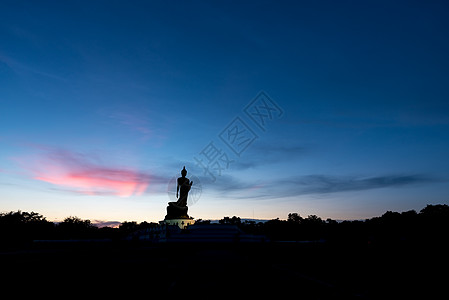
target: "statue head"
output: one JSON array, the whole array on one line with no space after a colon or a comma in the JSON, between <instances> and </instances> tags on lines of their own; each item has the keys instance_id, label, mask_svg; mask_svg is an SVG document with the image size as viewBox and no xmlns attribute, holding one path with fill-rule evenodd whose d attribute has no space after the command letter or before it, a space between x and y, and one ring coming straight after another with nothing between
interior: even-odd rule
<instances>
[{"instance_id":1,"label":"statue head","mask_svg":"<svg viewBox=\"0 0 449 300\"><path fill-rule=\"evenodd\" d=\"M181 175L185 177L187 173L187 170L185 169L185 165L181 171Z\"/></svg>"}]
</instances>

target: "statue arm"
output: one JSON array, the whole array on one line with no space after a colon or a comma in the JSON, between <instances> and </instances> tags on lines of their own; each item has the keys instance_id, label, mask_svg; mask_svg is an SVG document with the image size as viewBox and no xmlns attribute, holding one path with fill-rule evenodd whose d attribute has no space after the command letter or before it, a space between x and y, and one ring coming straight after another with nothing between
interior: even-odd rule
<instances>
[{"instance_id":1,"label":"statue arm","mask_svg":"<svg viewBox=\"0 0 449 300\"><path fill-rule=\"evenodd\" d=\"M178 198L179 186L179 182L177 182L177 189L176 194L176 198Z\"/></svg>"}]
</instances>

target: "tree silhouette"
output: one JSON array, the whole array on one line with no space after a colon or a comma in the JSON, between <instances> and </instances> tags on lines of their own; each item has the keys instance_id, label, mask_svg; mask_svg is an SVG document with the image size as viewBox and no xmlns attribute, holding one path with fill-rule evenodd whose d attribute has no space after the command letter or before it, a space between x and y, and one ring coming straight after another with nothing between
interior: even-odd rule
<instances>
[{"instance_id":1,"label":"tree silhouette","mask_svg":"<svg viewBox=\"0 0 449 300\"><path fill-rule=\"evenodd\" d=\"M138 222L132 221L128 222L126 221L122 223L121 223L119 227L120 231L125 232L131 232L136 231L139 227L137 223Z\"/></svg>"},{"instance_id":2,"label":"tree silhouette","mask_svg":"<svg viewBox=\"0 0 449 300\"><path fill-rule=\"evenodd\" d=\"M94 237L95 232L98 228L93 225L90 220L83 220L75 216L71 216L64 219L64 221L58 224L57 229L58 233L61 238L75 239L82 238L90 238Z\"/></svg>"},{"instance_id":3,"label":"tree silhouette","mask_svg":"<svg viewBox=\"0 0 449 300\"><path fill-rule=\"evenodd\" d=\"M287 221L295 223L302 223L300 222L304 219L297 213L289 213L288 216Z\"/></svg>"},{"instance_id":4,"label":"tree silhouette","mask_svg":"<svg viewBox=\"0 0 449 300\"><path fill-rule=\"evenodd\" d=\"M323 222L321 218L315 215L310 215L305 219L303 220L308 224L322 224Z\"/></svg>"},{"instance_id":5,"label":"tree silhouette","mask_svg":"<svg viewBox=\"0 0 449 300\"><path fill-rule=\"evenodd\" d=\"M34 212L31 213L19 211L15 212L3 213L0 214L0 244L9 245L29 242L35 239L49 238L52 237L54 227L54 223L47 221L46 218L39 214Z\"/></svg>"},{"instance_id":6,"label":"tree silhouette","mask_svg":"<svg viewBox=\"0 0 449 300\"><path fill-rule=\"evenodd\" d=\"M429 218L440 219L446 219L449 215L449 206L445 204L444 205L440 204L436 205L428 205L420 211L420 214L425 216Z\"/></svg>"},{"instance_id":7,"label":"tree silhouette","mask_svg":"<svg viewBox=\"0 0 449 300\"><path fill-rule=\"evenodd\" d=\"M275 219L264 222L247 221L243 222L237 216L225 217L218 222L222 224L230 224L238 226L246 233L265 235L271 240L276 241L314 241L324 239L329 243L374 244L397 244L412 243L443 244L447 242L447 230L449 223L449 206L444 204L428 205L418 213L413 210L402 212L387 211L380 216L365 220L347 221L338 222L331 219L324 221L319 216L313 215L303 218L296 212L289 213L286 220ZM155 223L128 221L123 223L117 228L97 228L90 221L73 216L68 217L58 224L47 221L45 217L35 212L24 212L20 211L0 213L0 247L10 247L16 245L24 245L38 239L80 239L103 238L123 239L136 232L159 226ZM208 224L211 222L198 220L198 224Z\"/></svg>"},{"instance_id":8,"label":"tree silhouette","mask_svg":"<svg viewBox=\"0 0 449 300\"><path fill-rule=\"evenodd\" d=\"M240 217L233 216L232 218L226 217L222 218L224 219L219 220L219 223L222 224L230 224L237 225L241 224L241 220Z\"/></svg>"}]
</instances>

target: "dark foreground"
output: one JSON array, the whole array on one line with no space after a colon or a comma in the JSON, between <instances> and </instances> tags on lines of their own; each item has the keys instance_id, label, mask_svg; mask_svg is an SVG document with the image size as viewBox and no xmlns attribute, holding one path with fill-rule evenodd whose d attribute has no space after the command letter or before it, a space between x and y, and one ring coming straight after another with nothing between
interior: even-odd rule
<instances>
[{"instance_id":1,"label":"dark foreground","mask_svg":"<svg viewBox=\"0 0 449 300\"><path fill-rule=\"evenodd\" d=\"M82 297L93 296L105 297L122 295L148 298L177 296L202 297L277 297L286 296L301 299L403 299L410 296L432 298L445 291L447 259L444 246L434 246L430 248L423 245L359 245L316 243L211 244L190 244L186 243L172 244L110 243L77 243L33 245L25 250L13 250L0 252L0 262L4 288L9 288L21 295L34 295Z\"/></svg>"}]
</instances>

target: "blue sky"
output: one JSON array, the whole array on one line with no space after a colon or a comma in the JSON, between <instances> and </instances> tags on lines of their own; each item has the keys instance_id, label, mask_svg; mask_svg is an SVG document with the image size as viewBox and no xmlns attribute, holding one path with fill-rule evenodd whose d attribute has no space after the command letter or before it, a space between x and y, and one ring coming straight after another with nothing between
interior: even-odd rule
<instances>
[{"instance_id":1,"label":"blue sky","mask_svg":"<svg viewBox=\"0 0 449 300\"><path fill-rule=\"evenodd\" d=\"M0 211L37 211L51 220L60 220L70 215L101 221L157 221L163 219L167 203L173 195L171 181L185 165L197 189L190 202L189 214L196 218L215 219L233 215L266 219L285 218L289 212L339 219L369 218L390 210L419 210L427 204L449 203L449 56L449 4L445 1L312 1L153 1L1 1L0 11Z\"/></svg>"}]
</instances>

